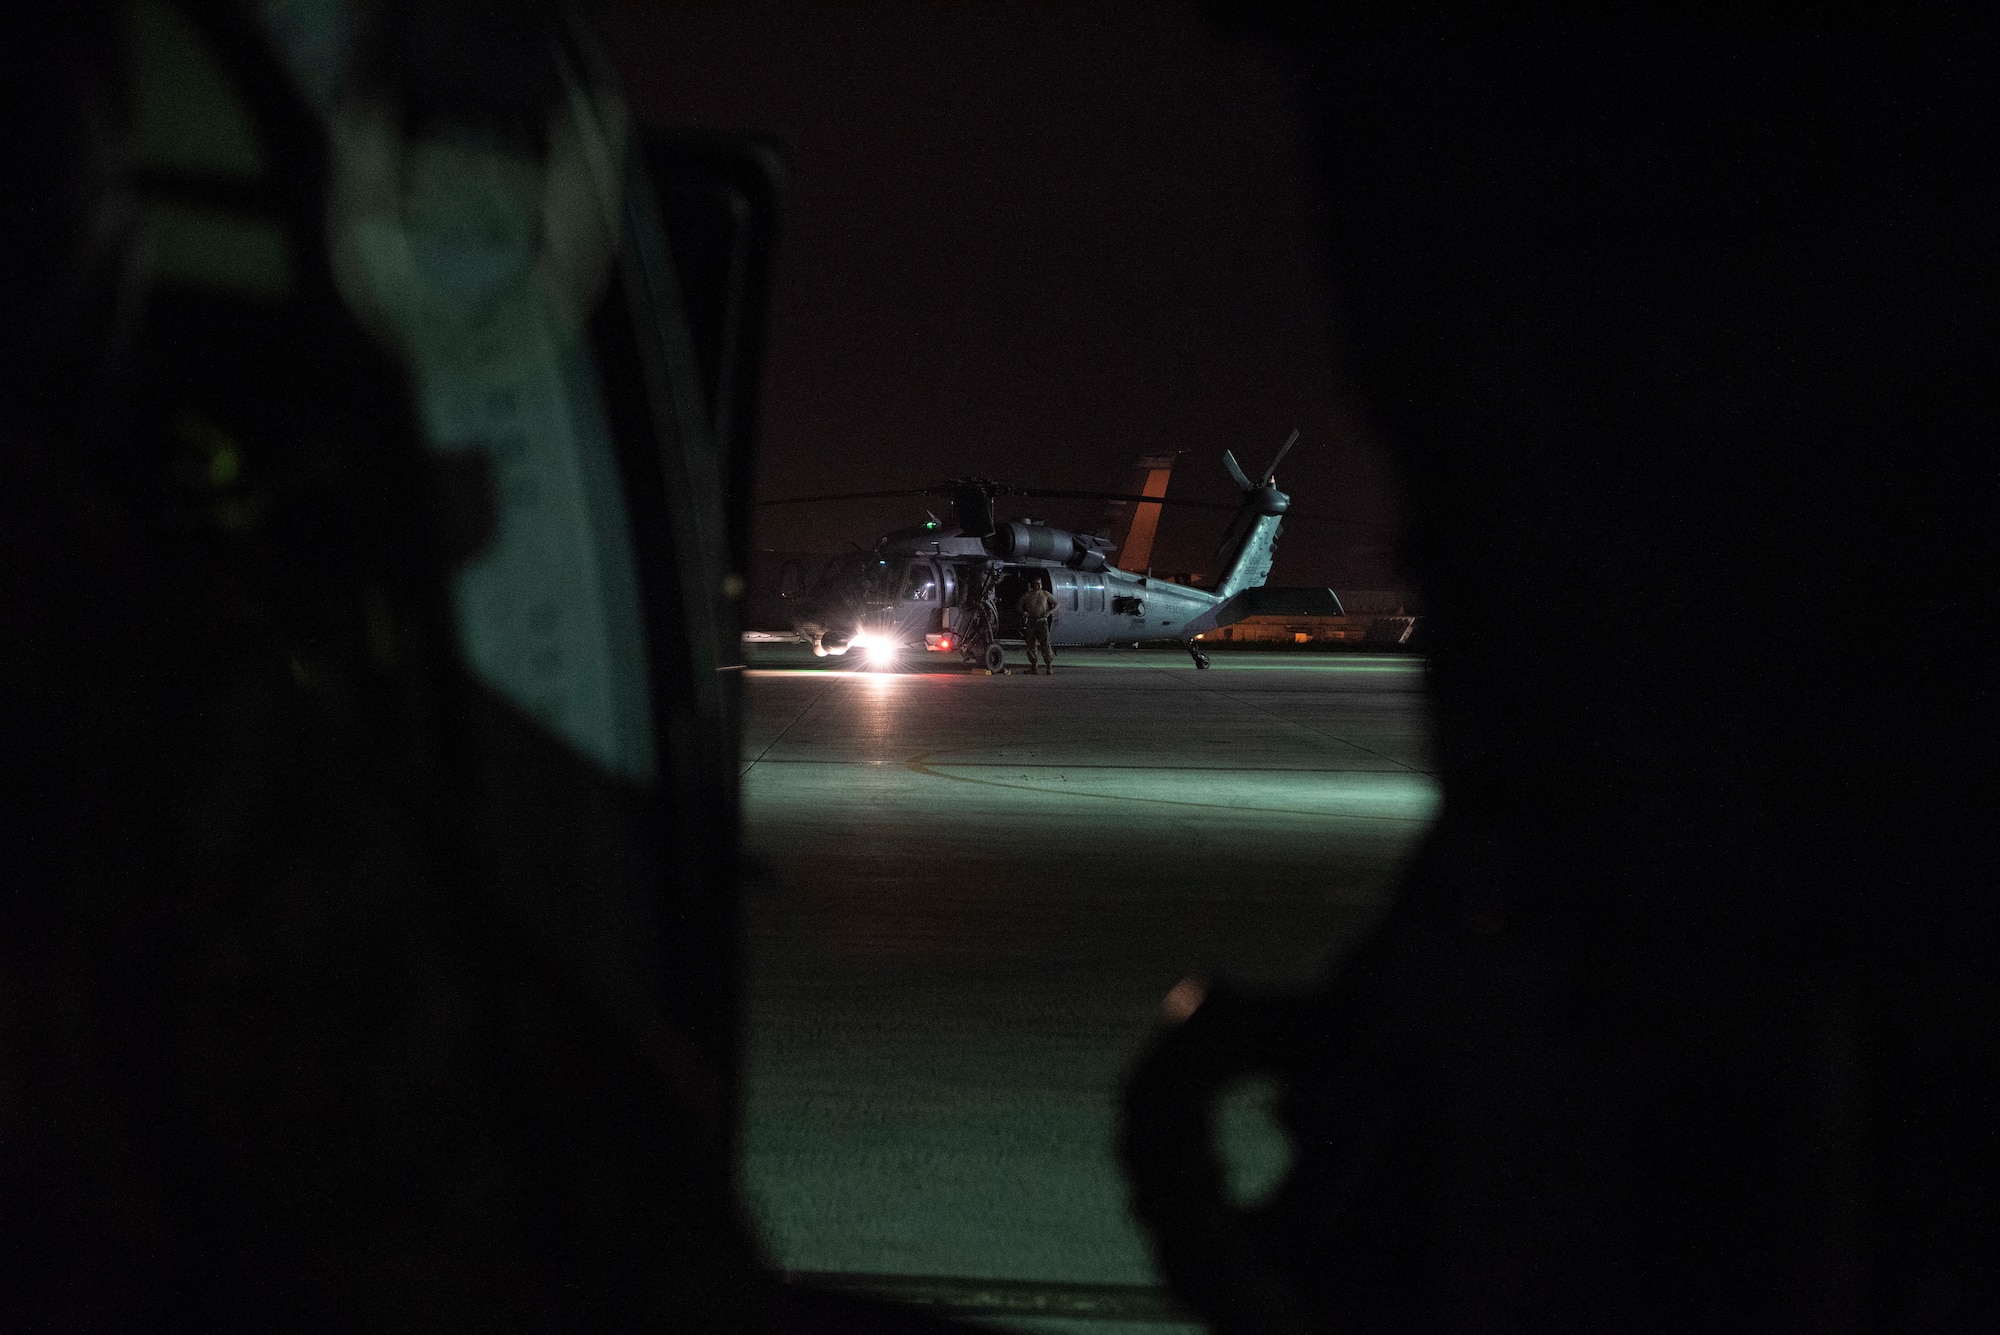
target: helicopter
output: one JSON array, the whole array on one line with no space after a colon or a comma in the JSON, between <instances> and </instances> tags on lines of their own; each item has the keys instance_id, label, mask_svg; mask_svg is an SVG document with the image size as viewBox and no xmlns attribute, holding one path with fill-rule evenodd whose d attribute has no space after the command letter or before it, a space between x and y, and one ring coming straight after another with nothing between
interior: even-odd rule
<instances>
[{"instance_id":1,"label":"helicopter","mask_svg":"<svg viewBox=\"0 0 2000 1335\"><path fill-rule=\"evenodd\" d=\"M884 666L926 654L954 654L992 674L1006 671L1006 644L1023 642L1023 625L1015 604L1032 585L1047 589L1058 601L1050 638L1056 647L1089 648L1171 639L1182 643L1199 669L1211 665L1196 639L1223 626L1258 614L1342 615L1340 600L1331 588L1275 588L1265 586L1290 498L1276 486L1276 470L1299 437L1295 429L1270 464L1254 481L1226 449L1222 462L1241 493L1236 506L1168 499L1163 484L1136 494L1017 487L981 478L963 478L906 489L785 498L761 503L769 505L927 495L948 495L956 523L936 518L883 535L872 549L834 558L809 586L786 590L794 632L820 656L861 653L871 665ZM1223 573L1210 590L1115 567L1117 544L1105 536L1061 529L1033 519L999 520L993 503L1000 497L1092 499L1140 506L1177 504L1235 512L1216 554Z\"/></svg>"}]
</instances>

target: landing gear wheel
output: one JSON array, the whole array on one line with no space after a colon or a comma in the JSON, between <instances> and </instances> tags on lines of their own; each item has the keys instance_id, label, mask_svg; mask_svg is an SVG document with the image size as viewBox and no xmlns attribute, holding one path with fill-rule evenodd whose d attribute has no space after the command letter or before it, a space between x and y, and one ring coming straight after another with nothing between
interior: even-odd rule
<instances>
[{"instance_id":1,"label":"landing gear wheel","mask_svg":"<svg viewBox=\"0 0 2000 1335\"><path fill-rule=\"evenodd\" d=\"M1006 665L1006 654L1003 646L997 643L989 643L985 649L981 660L986 670L990 673L998 674L1004 670Z\"/></svg>"},{"instance_id":2,"label":"landing gear wheel","mask_svg":"<svg viewBox=\"0 0 2000 1335\"><path fill-rule=\"evenodd\" d=\"M1194 647L1192 643L1188 643L1186 646L1197 669L1206 669L1210 667L1209 657L1202 651Z\"/></svg>"}]
</instances>

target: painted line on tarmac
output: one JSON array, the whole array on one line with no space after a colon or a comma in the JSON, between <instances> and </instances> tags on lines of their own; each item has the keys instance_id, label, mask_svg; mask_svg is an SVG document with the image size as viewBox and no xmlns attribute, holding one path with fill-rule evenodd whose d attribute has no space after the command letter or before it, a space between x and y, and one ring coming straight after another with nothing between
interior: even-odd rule
<instances>
[{"instance_id":1,"label":"painted line on tarmac","mask_svg":"<svg viewBox=\"0 0 2000 1335\"><path fill-rule=\"evenodd\" d=\"M748 775L751 769L763 761L785 736L800 722L824 701L830 688L822 687L758 754L755 758L742 765L739 775L739 780Z\"/></svg>"},{"instance_id":2,"label":"painted line on tarmac","mask_svg":"<svg viewBox=\"0 0 2000 1335\"><path fill-rule=\"evenodd\" d=\"M886 1299L916 1307L991 1317L1038 1317L1178 1323L1192 1323L1196 1320L1165 1288L1139 1285L1028 1280L994 1280L957 1277L786 1271L780 1276L787 1285Z\"/></svg>"},{"instance_id":3,"label":"painted line on tarmac","mask_svg":"<svg viewBox=\"0 0 2000 1335\"><path fill-rule=\"evenodd\" d=\"M916 759L962 768L1153 773L1166 775L1191 774L1258 774L1316 776L1375 776L1402 777L1409 772L1433 778L1428 772L1403 765L1396 769L1323 766L1127 764L1049 760L977 760L935 762L930 759L938 753L928 753ZM876 759L770 758L757 761L767 768L880 766L897 762Z\"/></svg>"},{"instance_id":4,"label":"painted line on tarmac","mask_svg":"<svg viewBox=\"0 0 2000 1335\"><path fill-rule=\"evenodd\" d=\"M1163 664L1151 664L1154 671L1192 689L1219 696L1321 737L1394 764L1406 771L1428 775L1432 772L1385 755L1350 739L1332 734L1264 707L1235 693L1229 685L1200 675L1204 670L1191 666L1170 668ZM1422 674L1427 666L1424 659L1411 656L1397 656L1302 665L1270 662L1233 663L1224 671L1255 670L1308 672L1319 674L1356 675L1397 675ZM1212 658L1210 672L1216 671Z\"/></svg>"},{"instance_id":5,"label":"painted line on tarmac","mask_svg":"<svg viewBox=\"0 0 2000 1335\"><path fill-rule=\"evenodd\" d=\"M1176 671L1217 671L1217 663L1226 663L1225 671L1292 671L1322 673L1422 673L1426 660L1419 658L1376 658L1366 662L1343 662L1297 663L1262 661L1228 664L1225 656L1212 656L1210 669L1179 668L1169 669Z\"/></svg>"},{"instance_id":6,"label":"painted line on tarmac","mask_svg":"<svg viewBox=\"0 0 2000 1335\"><path fill-rule=\"evenodd\" d=\"M1151 663L1131 665L1196 681L1210 679L1212 675L1243 671L1289 672L1309 674L1360 675L1420 675L1426 670L1426 659L1410 657L1398 658L1372 656L1363 661L1286 662L1262 658L1258 661L1229 662L1228 651L1211 656L1211 666L1207 669L1196 668L1191 662Z\"/></svg>"},{"instance_id":7,"label":"painted line on tarmac","mask_svg":"<svg viewBox=\"0 0 2000 1335\"><path fill-rule=\"evenodd\" d=\"M1340 812L1318 812L1244 804L1203 802L1094 792L1083 790L1074 791L947 773L932 766L936 752L911 757L904 766L913 773L956 782L1027 792L1044 796L1072 797L1139 804L1266 814L1279 814L1306 818L1428 824L1435 820L1435 813L1418 816L1397 816ZM960 762L959 767L977 764L992 768L1016 768L1020 766L995 765L990 762ZM1295 773L1300 771L1235 771L1242 772ZM1370 770L1351 773L1383 773Z\"/></svg>"},{"instance_id":8,"label":"painted line on tarmac","mask_svg":"<svg viewBox=\"0 0 2000 1335\"><path fill-rule=\"evenodd\" d=\"M1226 654L1213 660L1210 670L1196 669L1191 663L1123 662L1082 658L1082 654L1096 651L1080 651L1067 665L1071 671L1146 671L1198 688L1202 682L1234 672L1280 672L1313 675L1393 676L1422 675L1427 664L1422 658L1375 656L1363 661L1305 662L1270 661L1228 662ZM742 669L748 677L795 677L804 676L871 677L915 676L976 678L987 675L977 669L942 663L922 663L910 659L889 669L805 664L782 666L747 666Z\"/></svg>"},{"instance_id":9,"label":"painted line on tarmac","mask_svg":"<svg viewBox=\"0 0 2000 1335\"><path fill-rule=\"evenodd\" d=\"M1352 740L1279 713L1243 696L1225 690L1220 692L1226 698L1255 711L1294 727L1301 728L1315 736L1340 744L1395 765L1409 772L1428 774L1432 772L1396 759Z\"/></svg>"}]
</instances>

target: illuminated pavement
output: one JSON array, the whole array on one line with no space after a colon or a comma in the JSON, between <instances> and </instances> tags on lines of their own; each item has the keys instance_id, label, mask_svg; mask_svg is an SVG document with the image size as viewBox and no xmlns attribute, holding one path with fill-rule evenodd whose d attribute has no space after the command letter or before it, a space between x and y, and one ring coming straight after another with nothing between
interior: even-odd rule
<instances>
[{"instance_id":1,"label":"illuminated pavement","mask_svg":"<svg viewBox=\"0 0 2000 1335\"><path fill-rule=\"evenodd\" d=\"M1224 653L1202 674L1178 651L1068 652L1055 678L813 670L839 662L765 647L752 662L744 753L747 843L777 874L748 898L750 1026L744 1181L776 1264L795 1270L1127 1284L1155 1282L1110 1153L1115 1089L1174 981L1197 970L1264 985L1303 985L1370 917L1433 811L1419 661L1385 656ZM1246 1187L1280 1171L1284 1150L1246 1101L1228 1121Z\"/></svg>"}]
</instances>

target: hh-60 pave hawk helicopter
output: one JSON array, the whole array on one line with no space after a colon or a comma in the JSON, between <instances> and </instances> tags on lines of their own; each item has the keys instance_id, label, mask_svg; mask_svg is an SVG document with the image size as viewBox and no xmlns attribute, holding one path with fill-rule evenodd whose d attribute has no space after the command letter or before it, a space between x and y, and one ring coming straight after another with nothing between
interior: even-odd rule
<instances>
[{"instance_id":1,"label":"hh-60 pave hawk helicopter","mask_svg":"<svg viewBox=\"0 0 2000 1335\"><path fill-rule=\"evenodd\" d=\"M1169 638L1183 643L1199 669L1210 665L1195 638L1254 614L1340 615L1343 608L1331 588L1266 588L1275 543L1291 499L1275 486L1275 471L1299 436L1295 430L1259 480L1252 481L1227 450L1222 460L1242 494L1236 507L1166 499L1162 470L1141 494L1023 488L973 478L899 490L785 498L766 505L940 494L950 496L957 523L948 527L936 519L882 536L872 551L834 559L808 588L786 590L794 631L824 657L859 650L877 664L911 653L955 653L992 673L1005 670L1007 642L1020 643L1024 632L1015 603L1034 584L1052 592L1059 605L1050 638L1058 647L1099 647ZM1212 590L1183 585L1112 566L1117 544L1108 538L1056 528L1035 520L996 521L993 501L1000 496L1101 500L1147 506L1171 503L1235 511L1217 555L1223 573Z\"/></svg>"}]
</instances>

